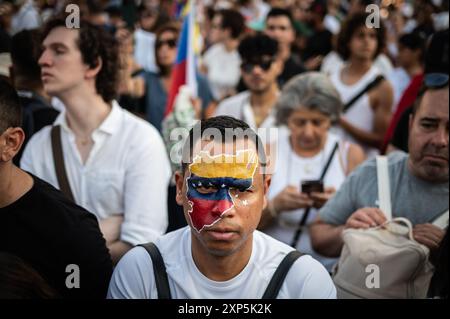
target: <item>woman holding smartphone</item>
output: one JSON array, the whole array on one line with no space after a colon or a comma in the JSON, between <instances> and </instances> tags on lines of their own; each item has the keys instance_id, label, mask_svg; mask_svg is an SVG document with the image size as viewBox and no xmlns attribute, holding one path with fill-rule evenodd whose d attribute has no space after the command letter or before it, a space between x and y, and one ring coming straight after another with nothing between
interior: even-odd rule
<instances>
[{"instance_id":1,"label":"woman holding smartphone","mask_svg":"<svg viewBox=\"0 0 450 319\"><path fill-rule=\"evenodd\" d=\"M342 140L330 132L330 128L339 118L342 106L339 94L326 76L316 72L307 72L292 79L285 85L277 104L277 121L280 126L276 162L271 184L268 194L268 206L264 213L259 227L267 234L294 247L303 253L309 254L321 262L330 271L336 260L323 257L314 252L311 246L307 226L316 217L317 212L334 194L351 171L365 159L363 150L358 146Z\"/></svg>"}]
</instances>

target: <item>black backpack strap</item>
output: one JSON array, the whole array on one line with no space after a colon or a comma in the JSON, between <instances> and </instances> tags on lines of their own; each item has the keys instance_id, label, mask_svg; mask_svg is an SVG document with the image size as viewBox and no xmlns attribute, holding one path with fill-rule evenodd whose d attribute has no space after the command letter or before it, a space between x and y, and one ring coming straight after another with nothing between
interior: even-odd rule
<instances>
[{"instance_id":1,"label":"black backpack strap","mask_svg":"<svg viewBox=\"0 0 450 319\"><path fill-rule=\"evenodd\" d=\"M286 255L275 272L262 298L263 299L276 299L287 275L292 266L298 258L300 258L303 254L296 250Z\"/></svg>"},{"instance_id":2,"label":"black backpack strap","mask_svg":"<svg viewBox=\"0 0 450 319\"><path fill-rule=\"evenodd\" d=\"M355 96L348 102L344 105L342 112L343 113L345 113L360 97L378 85L384 78L382 75L379 75Z\"/></svg>"},{"instance_id":3,"label":"black backpack strap","mask_svg":"<svg viewBox=\"0 0 450 319\"><path fill-rule=\"evenodd\" d=\"M302 218L300 221L291 243L291 247L296 248L304 227L307 221L311 209L310 210L310 207L306 208ZM331 163L334 156L339 147L339 143L337 141L328 159L326 164L322 170L320 178L321 181L323 181Z\"/></svg>"},{"instance_id":4,"label":"black backpack strap","mask_svg":"<svg viewBox=\"0 0 450 319\"><path fill-rule=\"evenodd\" d=\"M155 282L158 294L158 299L172 299L168 279L167 273L163 258L158 248L154 243L150 242L150 243L139 245L145 249L150 256L152 260Z\"/></svg>"},{"instance_id":5,"label":"black backpack strap","mask_svg":"<svg viewBox=\"0 0 450 319\"><path fill-rule=\"evenodd\" d=\"M67 198L74 202L75 202L74 198L69 182L66 170L63 154L61 138L61 126L57 125L52 127L51 132L51 136L52 150L55 169L58 182L60 190Z\"/></svg>"}]
</instances>

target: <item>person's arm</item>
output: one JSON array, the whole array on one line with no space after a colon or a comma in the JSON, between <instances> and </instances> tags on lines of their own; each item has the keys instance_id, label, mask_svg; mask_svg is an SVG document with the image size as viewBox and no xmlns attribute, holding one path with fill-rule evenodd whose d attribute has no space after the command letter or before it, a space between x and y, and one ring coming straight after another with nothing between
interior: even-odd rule
<instances>
[{"instance_id":1,"label":"person's arm","mask_svg":"<svg viewBox=\"0 0 450 319\"><path fill-rule=\"evenodd\" d=\"M428 247L432 252L438 249L441 242L445 235L445 231L434 225L427 223L429 224L419 224L414 226L413 231L413 235L415 240L420 243Z\"/></svg>"},{"instance_id":2,"label":"person's arm","mask_svg":"<svg viewBox=\"0 0 450 319\"><path fill-rule=\"evenodd\" d=\"M271 225L277 216L281 212L288 211L292 211L297 209L310 207L313 205L313 201L305 194L299 192L298 188L291 186L286 186L279 194L269 201L267 207L263 211L260 223L258 227L260 229L266 228Z\"/></svg>"},{"instance_id":3,"label":"person's arm","mask_svg":"<svg viewBox=\"0 0 450 319\"><path fill-rule=\"evenodd\" d=\"M374 110L374 127L372 132L368 132L353 125L343 118L339 120L341 126L345 130L359 142L376 148L380 147L390 122L392 114L391 112L393 100L393 89L389 82L383 81L380 85L369 94L369 100L373 110Z\"/></svg>"},{"instance_id":4,"label":"person's arm","mask_svg":"<svg viewBox=\"0 0 450 319\"><path fill-rule=\"evenodd\" d=\"M366 160L366 156L362 148L358 145L354 144L350 144L347 155L347 167L346 174L347 176L357 167Z\"/></svg>"},{"instance_id":5,"label":"person's arm","mask_svg":"<svg viewBox=\"0 0 450 319\"><path fill-rule=\"evenodd\" d=\"M324 256L331 257L339 257L340 253L342 249L343 243L341 236L344 226L342 225L336 225L328 224L321 220L318 216L315 221L309 226L309 232L311 239L312 246L314 250Z\"/></svg>"},{"instance_id":6,"label":"person's arm","mask_svg":"<svg viewBox=\"0 0 450 319\"><path fill-rule=\"evenodd\" d=\"M99 221L99 226L104 238L105 238L107 247L108 248L114 264L116 264L126 252L132 248L133 246L125 242L120 241L120 232L121 226L123 222L123 216L119 215L117 216L113 216L103 219Z\"/></svg>"},{"instance_id":7,"label":"person's arm","mask_svg":"<svg viewBox=\"0 0 450 319\"><path fill-rule=\"evenodd\" d=\"M385 215L377 208L366 207L357 210L348 218L345 224L339 226L323 222L319 216L309 228L313 249L325 256L332 257L339 257L343 245L342 236L342 231L347 228L352 228L356 229L361 228L366 229L378 226L382 224L386 221Z\"/></svg>"}]
</instances>

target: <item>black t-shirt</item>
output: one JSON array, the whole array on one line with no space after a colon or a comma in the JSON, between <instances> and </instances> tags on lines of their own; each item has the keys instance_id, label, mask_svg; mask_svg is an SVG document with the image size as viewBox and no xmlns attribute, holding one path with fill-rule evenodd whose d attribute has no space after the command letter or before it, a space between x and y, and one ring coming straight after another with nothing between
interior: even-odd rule
<instances>
[{"instance_id":1,"label":"black t-shirt","mask_svg":"<svg viewBox=\"0 0 450 319\"><path fill-rule=\"evenodd\" d=\"M47 183L33 176L34 184L31 190L11 205L0 209L0 251L4 251L19 257L29 264L64 298L105 298L112 273L112 262L104 239L100 231L96 217L92 214L65 198L63 194ZM65 270L70 265L77 265L79 270L79 281L80 287L70 289L66 287L66 278L69 283L74 283L73 276L77 273L72 270Z\"/></svg>"},{"instance_id":2,"label":"black t-shirt","mask_svg":"<svg viewBox=\"0 0 450 319\"><path fill-rule=\"evenodd\" d=\"M398 149L408 153L409 151L408 147L409 129L409 118L412 113L412 107L409 107L403 112L397 125L390 143Z\"/></svg>"},{"instance_id":3,"label":"black t-shirt","mask_svg":"<svg viewBox=\"0 0 450 319\"><path fill-rule=\"evenodd\" d=\"M300 61L300 59L293 55L291 55L288 60L285 61L282 73L280 75L277 79L278 83L280 89L282 89L285 84L293 77L306 71L306 70L303 66Z\"/></svg>"}]
</instances>

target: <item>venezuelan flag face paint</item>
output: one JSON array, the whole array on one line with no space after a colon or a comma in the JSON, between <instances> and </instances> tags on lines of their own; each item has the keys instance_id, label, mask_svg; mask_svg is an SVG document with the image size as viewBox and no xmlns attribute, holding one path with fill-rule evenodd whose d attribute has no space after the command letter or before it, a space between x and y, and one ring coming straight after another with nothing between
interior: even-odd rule
<instances>
[{"instance_id":1,"label":"venezuelan flag face paint","mask_svg":"<svg viewBox=\"0 0 450 319\"><path fill-rule=\"evenodd\" d=\"M192 209L188 212L191 220L191 224L198 232L202 231L205 227L210 227L220 220L223 215L235 205L233 198L230 192L235 189L241 191L249 189L253 183L253 179L258 163L258 158L254 151L245 150L239 151L236 155L222 154L215 156L211 156L206 152L201 152L198 156L194 158L193 162L189 167L191 175L186 180L188 190L187 196Z\"/></svg>"}]
</instances>

